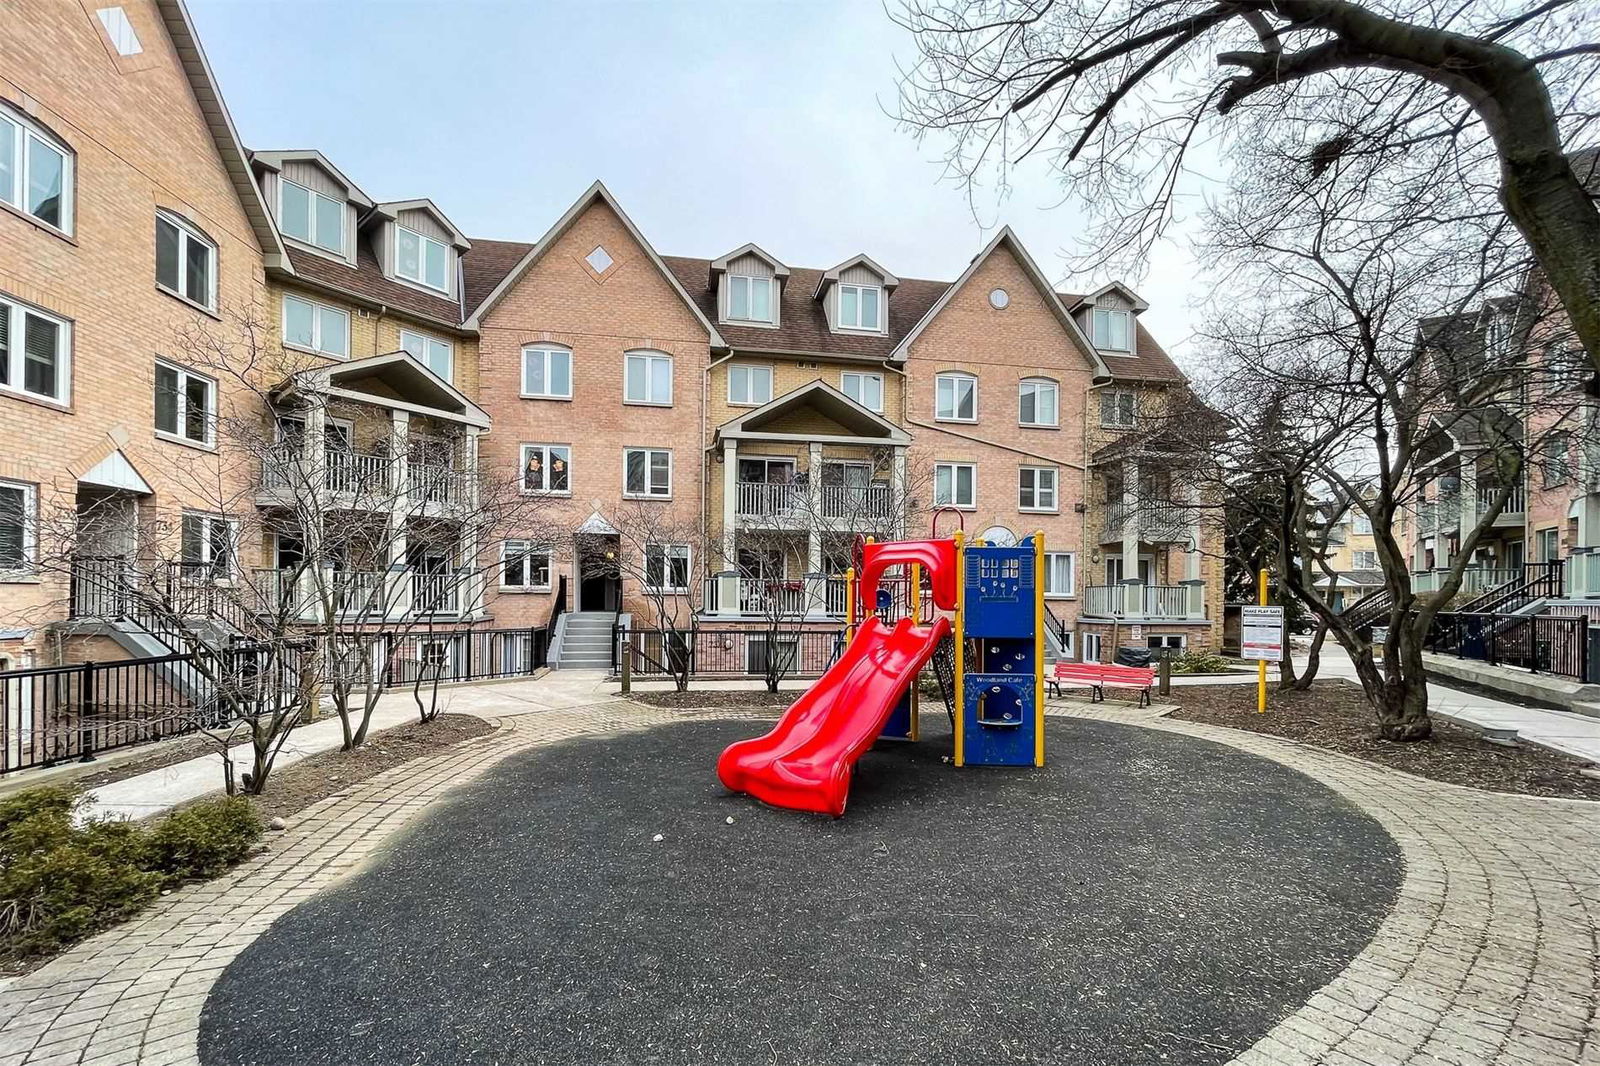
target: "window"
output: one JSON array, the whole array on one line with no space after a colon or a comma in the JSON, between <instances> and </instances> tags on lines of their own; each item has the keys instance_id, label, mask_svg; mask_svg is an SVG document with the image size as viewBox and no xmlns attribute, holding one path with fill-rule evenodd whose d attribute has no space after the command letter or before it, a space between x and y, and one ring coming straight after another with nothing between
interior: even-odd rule
<instances>
[{"instance_id":1,"label":"window","mask_svg":"<svg viewBox=\"0 0 1600 1066\"><path fill-rule=\"evenodd\" d=\"M68 394L71 327L69 323L0 295L0 390L66 403Z\"/></svg>"},{"instance_id":2,"label":"window","mask_svg":"<svg viewBox=\"0 0 1600 1066\"><path fill-rule=\"evenodd\" d=\"M1541 562L1555 562L1560 558L1559 539L1559 532L1557 527L1535 531L1535 560Z\"/></svg>"},{"instance_id":3,"label":"window","mask_svg":"<svg viewBox=\"0 0 1600 1066\"><path fill-rule=\"evenodd\" d=\"M397 225L396 232L395 275L441 291L449 290L447 275L448 254L446 246L438 240Z\"/></svg>"},{"instance_id":4,"label":"window","mask_svg":"<svg viewBox=\"0 0 1600 1066\"><path fill-rule=\"evenodd\" d=\"M1549 433L1542 445L1542 470L1543 482L1546 487L1561 485L1570 480L1572 473L1569 455L1570 451L1570 434L1564 431Z\"/></svg>"},{"instance_id":5,"label":"window","mask_svg":"<svg viewBox=\"0 0 1600 1066\"><path fill-rule=\"evenodd\" d=\"M1352 551L1352 568L1356 570L1375 570L1379 568L1376 551L1364 550Z\"/></svg>"},{"instance_id":6,"label":"window","mask_svg":"<svg viewBox=\"0 0 1600 1066\"><path fill-rule=\"evenodd\" d=\"M749 674L765 676L770 673L780 676L791 674L797 669L799 645L798 637L776 636L768 634L751 634L747 641L746 670Z\"/></svg>"},{"instance_id":7,"label":"window","mask_svg":"<svg viewBox=\"0 0 1600 1066\"><path fill-rule=\"evenodd\" d=\"M672 404L672 387L673 365L671 356L652 353L628 353L625 358L625 402L639 404L668 405Z\"/></svg>"},{"instance_id":8,"label":"window","mask_svg":"<svg viewBox=\"0 0 1600 1066\"><path fill-rule=\"evenodd\" d=\"M215 246L197 231L174 216L161 212L156 217L156 278L158 287L207 310L213 309L215 304Z\"/></svg>"},{"instance_id":9,"label":"window","mask_svg":"<svg viewBox=\"0 0 1600 1066\"><path fill-rule=\"evenodd\" d=\"M296 296L285 294L283 301L283 335L285 345L341 358L347 358L350 350L350 315L343 310Z\"/></svg>"},{"instance_id":10,"label":"window","mask_svg":"<svg viewBox=\"0 0 1600 1066\"><path fill-rule=\"evenodd\" d=\"M37 220L65 233L72 232L73 155L40 128L16 112L0 107L0 199Z\"/></svg>"},{"instance_id":11,"label":"window","mask_svg":"<svg viewBox=\"0 0 1600 1066\"><path fill-rule=\"evenodd\" d=\"M1081 662L1101 662L1102 650L1102 635L1097 633L1083 633L1081 643Z\"/></svg>"},{"instance_id":12,"label":"window","mask_svg":"<svg viewBox=\"0 0 1600 1066\"><path fill-rule=\"evenodd\" d=\"M1186 645L1186 637L1181 634L1163 634L1150 636L1146 638L1148 648L1152 650L1181 651Z\"/></svg>"},{"instance_id":13,"label":"window","mask_svg":"<svg viewBox=\"0 0 1600 1066\"><path fill-rule=\"evenodd\" d=\"M841 391L847 396L869 410L881 413L883 409L883 376L875 373L845 372L841 376Z\"/></svg>"},{"instance_id":14,"label":"window","mask_svg":"<svg viewBox=\"0 0 1600 1066\"><path fill-rule=\"evenodd\" d=\"M625 472L624 495L634 497L657 498L670 498L672 493L671 478L671 451L662 449L625 449Z\"/></svg>"},{"instance_id":15,"label":"window","mask_svg":"<svg viewBox=\"0 0 1600 1066\"><path fill-rule=\"evenodd\" d=\"M1353 516L1352 521L1352 529L1355 534L1362 535L1368 535L1372 534L1373 530L1371 519L1368 515L1363 513Z\"/></svg>"},{"instance_id":16,"label":"window","mask_svg":"<svg viewBox=\"0 0 1600 1066\"><path fill-rule=\"evenodd\" d=\"M122 56L132 56L142 53L142 46L124 8L121 5L97 9L96 14L115 50Z\"/></svg>"},{"instance_id":17,"label":"window","mask_svg":"<svg viewBox=\"0 0 1600 1066\"><path fill-rule=\"evenodd\" d=\"M401 348L409 353L444 381L451 382L453 374L453 344L423 333L402 329L399 335Z\"/></svg>"},{"instance_id":18,"label":"window","mask_svg":"<svg viewBox=\"0 0 1600 1066\"><path fill-rule=\"evenodd\" d=\"M936 379L936 420L976 422L976 377L961 373L940 374Z\"/></svg>"},{"instance_id":19,"label":"window","mask_svg":"<svg viewBox=\"0 0 1600 1066\"><path fill-rule=\"evenodd\" d=\"M1097 348L1120 352L1131 352L1130 334L1131 324L1131 315L1127 310L1098 309L1093 310L1093 342Z\"/></svg>"},{"instance_id":20,"label":"window","mask_svg":"<svg viewBox=\"0 0 1600 1066\"><path fill-rule=\"evenodd\" d=\"M522 449L522 475L523 491L531 493L570 494L570 447L561 445L523 444Z\"/></svg>"},{"instance_id":21,"label":"window","mask_svg":"<svg viewBox=\"0 0 1600 1066\"><path fill-rule=\"evenodd\" d=\"M1054 552L1046 552L1044 572L1045 580L1045 596L1050 597L1069 597L1075 595L1075 557L1074 553Z\"/></svg>"},{"instance_id":22,"label":"window","mask_svg":"<svg viewBox=\"0 0 1600 1066\"><path fill-rule=\"evenodd\" d=\"M732 404L756 406L768 402L772 397L772 368L763 366L730 365L728 372L728 402Z\"/></svg>"},{"instance_id":23,"label":"window","mask_svg":"<svg viewBox=\"0 0 1600 1066\"><path fill-rule=\"evenodd\" d=\"M159 361L155 365L155 427L158 434L205 445L212 445L216 416L216 393L214 380L175 365Z\"/></svg>"},{"instance_id":24,"label":"window","mask_svg":"<svg viewBox=\"0 0 1600 1066\"><path fill-rule=\"evenodd\" d=\"M975 508L975 468L974 464L948 463L935 464L935 479L934 500L935 506L952 506L960 508Z\"/></svg>"},{"instance_id":25,"label":"window","mask_svg":"<svg viewBox=\"0 0 1600 1066\"><path fill-rule=\"evenodd\" d=\"M500 588L549 591L551 585L551 553L546 549L536 549L529 540L506 540L502 547L502 567Z\"/></svg>"},{"instance_id":26,"label":"window","mask_svg":"<svg viewBox=\"0 0 1600 1066\"><path fill-rule=\"evenodd\" d=\"M0 576L14 576L28 572L33 565L36 488L32 484L0 479Z\"/></svg>"},{"instance_id":27,"label":"window","mask_svg":"<svg viewBox=\"0 0 1600 1066\"><path fill-rule=\"evenodd\" d=\"M841 284L838 287L839 310L838 323L841 328L872 330L880 330L881 287Z\"/></svg>"},{"instance_id":28,"label":"window","mask_svg":"<svg viewBox=\"0 0 1600 1066\"><path fill-rule=\"evenodd\" d=\"M279 179L279 223L286 235L342 256L344 248L346 211L344 202L321 194L286 179Z\"/></svg>"},{"instance_id":29,"label":"window","mask_svg":"<svg viewBox=\"0 0 1600 1066\"><path fill-rule=\"evenodd\" d=\"M1129 391L1109 390L1101 393L1101 422L1103 426L1113 428L1131 428L1137 424L1137 408L1136 393Z\"/></svg>"},{"instance_id":30,"label":"window","mask_svg":"<svg viewBox=\"0 0 1600 1066\"><path fill-rule=\"evenodd\" d=\"M1059 425L1058 401L1059 391L1056 382L1039 379L1024 379L1019 386L1019 421L1021 425L1054 427Z\"/></svg>"},{"instance_id":31,"label":"window","mask_svg":"<svg viewBox=\"0 0 1600 1066\"><path fill-rule=\"evenodd\" d=\"M570 399L572 395L571 352L563 348L535 347L525 347L523 353L522 397Z\"/></svg>"},{"instance_id":32,"label":"window","mask_svg":"<svg viewBox=\"0 0 1600 1066\"><path fill-rule=\"evenodd\" d=\"M236 533L234 521L225 516L191 513L182 515L181 534L181 555L183 576L190 580L228 580L234 574Z\"/></svg>"},{"instance_id":33,"label":"window","mask_svg":"<svg viewBox=\"0 0 1600 1066\"><path fill-rule=\"evenodd\" d=\"M683 592L688 591L690 566L690 546L686 544L647 544L645 552L645 586L654 591Z\"/></svg>"},{"instance_id":34,"label":"window","mask_svg":"<svg viewBox=\"0 0 1600 1066\"><path fill-rule=\"evenodd\" d=\"M1058 511L1057 494L1057 469L1049 467L1024 467L1019 470L1019 509L1030 511Z\"/></svg>"},{"instance_id":35,"label":"window","mask_svg":"<svg viewBox=\"0 0 1600 1066\"><path fill-rule=\"evenodd\" d=\"M728 275L727 319L768 323L773 322L772 306L773 280L769 278Z\"/></svg>"}]
</instances>

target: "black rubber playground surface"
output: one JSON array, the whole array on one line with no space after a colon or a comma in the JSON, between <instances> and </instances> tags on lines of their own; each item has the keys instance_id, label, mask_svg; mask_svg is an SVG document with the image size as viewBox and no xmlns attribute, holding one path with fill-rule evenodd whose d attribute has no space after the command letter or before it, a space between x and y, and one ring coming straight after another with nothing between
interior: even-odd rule
<instances>
[{"instance_id":1,"label":"black rubber playground surface","mask_svg":"<svg viewBox=\"0 0 1600 1066\"><path fill-rule=\"evenodd\" d=\"M1326 788L1268 761L1179 735L1082 720L1049 723L1050 766L1042 771L953 770L939 761L949 737L876 750L863 759L845 819L834 821L763 808L719 789L712 766L723 744L766 728L760 723L698 720L628 736L580 740L508 760L396 841L362 875L290 912L224 972L204 1008L199 1049L205 1066L229 1064L764 1064L923 1063L1193 1064L1226 1062L1300 1005L1368 943L1394 896L1402 870L1397 849L1378 825Z\"/></svg>"}]
</instances>

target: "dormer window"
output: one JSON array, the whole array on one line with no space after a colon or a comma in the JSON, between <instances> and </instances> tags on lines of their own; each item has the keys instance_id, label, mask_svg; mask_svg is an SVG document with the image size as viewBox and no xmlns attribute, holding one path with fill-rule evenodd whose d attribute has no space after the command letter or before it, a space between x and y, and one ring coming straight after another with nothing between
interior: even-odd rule
<instances>
[{"instance_id":1,"label":"dormer window","mask_svg":"<svg viewBox=\"0 0 1600 1066\"><path fill-rule=\"evenodd\" d=\"M727 319L768 323L773 322L773 278L729 275L726 280L728 287Z\"/></svg>"},{"instance_id":2,"label":"dormer window","mask_svg":"<svg viewBox=\"0 0 1600 1066\"><path fill-rule=\"evenodd\" d=\"M1093 342L1097 348L1118 352L1131 352L1131 312L1124 310L1097 308L1093 312Z\"/></svg>"},{"instance_id":3,"label":"dormer window","mask_svg":"<svg viewBox=\"0 0 1600 1066\"><path fill-rule=\"evenodd\" d=\"M279 221L284 234L290 237L340 255L344 254L345 232L345 203L283 178L279 183Z\"/></svg>"},{"instance_id":4,"label":"dormer window","mask_svg":"<svg viewBox=\"0 0 1600 1066\"><path fill-rule=\"evenodd\" d=\"M880 330L882 291L880 287L840 283L838 287L839 311L839 327L848 329Z\"/></svg>"},{"instance_id":5,"label":"dormer window","mask_svg":"<svg viewBox=\"0 0 1600 1066\"><path fill-rule=\"evenodd\" d=\"M397 276L448 293L447 269L448 253L446 244L402 226L396 225L396 247L395 272Z\"/></svg>"}]
</instances>

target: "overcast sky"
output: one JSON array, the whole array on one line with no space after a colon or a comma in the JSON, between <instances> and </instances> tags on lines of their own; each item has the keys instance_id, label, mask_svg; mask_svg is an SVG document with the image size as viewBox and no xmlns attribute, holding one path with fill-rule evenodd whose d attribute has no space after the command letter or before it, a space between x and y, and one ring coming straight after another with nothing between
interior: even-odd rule
<instances>
[{"instance_id":1,"label":"overcast sky","mask_svg":"<svg viewBox=\"0 0 1600 1066\"><path fill-rule=\"evenodd\" d=\"M964 190L943 179L939 146L918 144L893 121L898 67L914 57L911 41L873 0L630 2L523 3L456 0L441 3L190 0L190 8L241 135L251 149L319 148L377 201L430 196L468 236L535 241L596 177L605 182L660 253L714 257L752 240L789 264L825 268L863 251L902 277L954 279L999 224L1011 224L1044 270L1065 287L1082 291L1105 279L1065 278L1061 253L1076 246L1081 219L1059 203L1063 190L1043 165L1015 175L1009 200L980 199L976 218ZM1174 242L1135 285L1148 302L1145 323L1186 363L1195 273L1185 246Z\"/></svg>"}]
</instances>

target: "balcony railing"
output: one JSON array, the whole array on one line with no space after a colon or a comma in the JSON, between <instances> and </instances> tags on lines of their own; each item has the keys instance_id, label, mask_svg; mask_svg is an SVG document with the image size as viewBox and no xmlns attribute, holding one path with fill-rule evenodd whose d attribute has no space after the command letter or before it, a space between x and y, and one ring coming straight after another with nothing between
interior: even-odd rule
<instances>
[{"instance_id":1,"label":"balcony railing","mask_svg":"<svg viewBox=\"0 0 1600 1066\"><path fill-rule=\"evenodd\" d=\"M740 482L737 486L737 514L742 517L758 517L769 518L794 516L802 512L805 505L805 486L793 483L764 483Z\"/></svg>"},{"instance_id":2,"label":"balcony railing","mask_svg":"<svg viewBox=\"0 0 1600 1066\"><path fill-rule=\"evenodd\" d=\"M458 614L458 593L461 580L455 575L444 573L416 571L411 574L412 611L419 614Z\"/></svg>"},{"instance_id":3,"label":"balcony railing","mask_svg":"<svg viewBox=\"0 0 1600 1066\"><path fill-rule=\"evenodd\" d=\"M360 496L386 495L395 492L393 481L394 460L387 455L330 449L324 453L323 488L331 492ZM407 491L415 501L448 504L464 503L467 483L465 471L453 464L413 461L407 464ZM309 480L305 458L291 448L279 448L268 454L263 462L262 485L269 489L291 489L308 485Z\"/></svg>"},{"instance_id":4,"label":"balcony railing","mask_svg":"<svg viewBox=\"0 0 1600 1066\"><path fill-rule=\"evenodd\" d=\"M1191 521L1186 509L1173 504L1153 504L1133 505L1117 502L1106 505L1106 538L1120 539L1130 518L1137 524L1139 540L1147 542L1167 542L1186 541L1189 536Z\"/></svg>"},{"instance_id":5,"label":"balcony railing","mask_svg":"<svg viewBox=\"0 0 1600 1066\"><path fill-rule=\"evenodd\" d=\"M450 504L463 503L466 498L466 481L462 472L447 464L439 463L422 463L414 461L408 464L408 492L413 501L427 503Z\"/></svg>"},{"instance_id":6,"label":"balcony railing","mask_svg":"<svg viewBox=\"0 0 1600 1066\"><path fill-rule=\"evenodd\" d=\"M1507 498L1499 517L1503 518L1524 513L1526 509L1526 491L1522 484L1513 488ZM1488 510L1500 488L1500 486L1490 485L1478 485L1476 496L1476 509L1480 514Z\"/></svg>"},{"instance_id":7,"label":"balcony railing","mask_svg":"<svg viewBox=\"0 0 1600 1066\"><path fill-rule=\"evenodd\" d=\"M1508 568L1469 566L1463 571L1459 594L1478 594L1522 578L1521 568ZM1412 588L1415 593L1436 592L1442 587L1449 571L1446 567L1412 572Z\"/></svg>"},{"instance_id":8,"label":"balcony railing","mask_svg":"<svg viewBox=\"0 0 1600 1066\"><path fill-rule=\"evenodd\" d=\"M737 577L728 574L707 579L705 602L707 611L713 613L763 615L777 614L794 617L821 614L830 617L843 617L847 610L847 584L844 578L828 577L777 578ZM734 588L733 599L725 604L725 589Z\"/></svg>"},{"instance_id":9,"label":"balcony railing","mask_svg":"<svg viewBox=\"0 0 1600 1066\"><path fill-rule=\"evenodd\" d=\"M821 500L822 514L829 518L879 518L888 517L892 508L891 487L887 484L875 483L868 485L825 485L821 487Z\"/></svg>"},{"instance_id":10,"label":"balcony railing","mask_svg":"<svg viewBox=\"0 0 1600 1066\"><path fill-rule=\"evenodd\" d=\"M1600 548L1578 548L1566 561L1566 595L1581 598L1593 598L1600 597Z\"/></svg>"},{"instance_id":11,"label":"balcony railing","mask_svg":"<svg viewBox=\"0 0 1600 1066\"><path fill-rule=\"evenodd\" d=\"M1118 618L1138 618L1152 620L1204 619L1204 586L1200 584L1168 586L1158 585L1125 584L1090 586L1085 591L1084 616Z\"/></svg>"}]
</instances>

